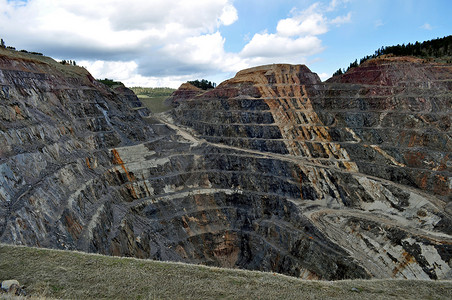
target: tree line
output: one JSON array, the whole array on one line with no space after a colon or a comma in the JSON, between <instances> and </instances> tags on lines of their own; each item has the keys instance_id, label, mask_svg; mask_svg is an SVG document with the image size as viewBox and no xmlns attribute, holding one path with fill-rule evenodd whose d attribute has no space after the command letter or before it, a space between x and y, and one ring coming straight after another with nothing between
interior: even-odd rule
<instances>
[{"instance_id":1,"label":"tree line","mask_svg":"<svg viewBox=\"0 0 452 300\"><path fill-rule=\"evenodd\" d=\"M208 81L205 79L201 79L203 80L186 81L189 83L195 86L204 90L211 89L215 88L216 87L216 83L214 82Z\"/></svg>"},{"instance_id":2,"label":"tree line","mask_svg":"<svg viewBox=\"0 0 452 300\"><path fill-rule=\"evenodd\" d=\"M431 40L420 43L417 41L413 44L411 43L393 46L382 47L376 50L374 54L366 56L360 59L358 64L358 60L356 60L349 65L347 69L339 69L332 75L335 76L340 75L345 73L352 68L357 66L370 59L375 58L381 55L390 54L397 56L412 56L424 58L440 58L449 57L449 61L448 59L447 62L452 62L452 35L444 37Z\"/></svg>"},{"instance_id":3,"label":"tree line","mask_svg":"<svg viewBox=\"0 0 452 300\"><path fill-rule=\"evenodd\" d=\"M60 63L64 65L71 65L76 66L76 62L73 60L62 60Z\"/></svg>"}]
</instances>

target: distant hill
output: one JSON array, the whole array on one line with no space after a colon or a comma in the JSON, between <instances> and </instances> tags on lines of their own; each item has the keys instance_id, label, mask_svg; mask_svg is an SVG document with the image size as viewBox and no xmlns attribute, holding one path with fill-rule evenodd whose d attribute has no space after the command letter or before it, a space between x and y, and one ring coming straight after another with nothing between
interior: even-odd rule
<instances>
[{"instance_id":1,"label":"distant hill","mask_svg":"<svg viewBox=\"0 0 452 300\"><path fill-rule=\"evenodd\" d=\"M167 97L172 94L175 90L175 89L167 87L157 87L153 88L145 87L133 87L129 88L137 95L139 96L154 97L161 97L165 96Z\"/></svg>"},{"instance_id":2,"label":"distant hill","mask_svg":"<svg viewBox=\"0 0 452 300\"><path fill-rule=\"evenodd\" d=\"M452 35L431 40L420 43L417 41L411 45L411 43L393 46L381 47L380 49L376 50L374 54L363 57L359 61L357 60L351 63L347 69L339 69L332 75L335 76L340 75L370 59L375 58L381 55L406 56L412 56L430 59L434 59L450 63L452 62Z\"/></svg>"}]
</instances>

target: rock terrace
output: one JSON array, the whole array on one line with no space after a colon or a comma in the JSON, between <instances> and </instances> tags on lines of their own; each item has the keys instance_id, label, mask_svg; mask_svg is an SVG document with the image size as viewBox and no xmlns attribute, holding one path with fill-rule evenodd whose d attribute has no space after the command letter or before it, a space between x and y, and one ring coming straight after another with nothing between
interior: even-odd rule
<instances>
[{"instance_id":1,"label":"rock terrace","mask_svg":"<svg viewBox=\"0 0 452 300\"><path fill-rule=\"evenodd\" d=\"M35 60L26 57L12 57L4 49L0 52L0 242L165 260L278 272L307 279L388 278L452 279L451 192L451 107L452 67L415 60L390 58L372 60L341 76L324 83L304 65L268 65L242 71L213 90L205 92L185 84L170 98L175 108L164 114L150 114L128 90L112 91L98 83L84 70L71 66L62 67L49 59Z\"/></svg>"}]
</instances>

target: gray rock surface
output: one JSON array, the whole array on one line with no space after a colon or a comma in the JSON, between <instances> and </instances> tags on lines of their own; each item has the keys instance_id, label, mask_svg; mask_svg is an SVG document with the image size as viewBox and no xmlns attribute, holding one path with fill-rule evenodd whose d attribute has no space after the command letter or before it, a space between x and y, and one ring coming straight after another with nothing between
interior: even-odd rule
<instances>
[{"instance_id":1,"label":"gray rock surface","mask_svg":"<svg viewBox=\"0 0 452 300\"><path fill-rule=\"evenodd\" d=\"M451 215L448 206L451 194L450 153L451 67L408 60L372 62L331 82L323 83L306 66L270 65L242 71L213 90L202 92L186 86L173 95L175 109L165 114L150 114L127 89L113 91L98 83L83 69L73 66L62 66L48 58L39 58L0 50L0 242L166 260L279 272L307 279L388 278L450 279L452 263Z\"/></svg>"}]
</instances>

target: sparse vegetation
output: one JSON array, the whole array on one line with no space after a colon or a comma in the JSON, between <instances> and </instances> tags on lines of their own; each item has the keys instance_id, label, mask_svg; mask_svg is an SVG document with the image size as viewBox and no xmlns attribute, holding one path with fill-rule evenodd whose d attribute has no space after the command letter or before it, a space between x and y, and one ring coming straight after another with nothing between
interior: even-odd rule
<instances>
[{"instance_id":1,"label":"sparse vegetation","mask_svg":"<svg viewBox=\"0 0 452 300\"><path fill-rule=\"evenodd\" d=\"M11 46L6 46L6 45L3 39L0 39L0 48L7 49L11 50L16 51L16 48ZM35 51L30 52L26 50L23 49L18 52L33 54L34 55L38 55L42 56L43 54L39 52L33 52Z\"/></svg>"},{"instance_id":2,"label":"sparse vegetation","mask_svg":"<svg viewBox=\"0 0 452 300\"><path fill-rule=\"evenodd\" d=\"M37 297L91 299L101 298L114 299L214 299L222 298L233 299L383 299L450 299L452 281L390 280L348 280L332 282L322 281L306 281L279 274L240 270L225 269L186 264L104 256L77 252L31 248L19 246L4 245L0 244L0 280L15 279L25 286L28 296Z\"/></svg>"},{"instance_id":3,"label":"sparse vegetation","mask_svg":"<svg viewBox=\"0 0 452 300\"><path fill-rule=\"evenodd\" d=\"M445 37L422 42L423 43L416 42L412 44L411 43L393 46L382 47L376 50L374 54L366 56L360 59L360 61L356 60L349 65L347 69L339 69L333 73L333 76L342 75L352 68L356 67L368 60L383 55L406 56L412 56L424 58L440 58L444 61L450 63L452 62L452 35Z\"/></svg>"},{"instance_id":4,"label":"sparse vegetation","mask_svg":"<svg viewBox=\"0 0 452 300\"><path fill-rule=\"evenodd\" d=\"M202 90L212 89L216 87L216 83L214 82L208 81L205 79L201 79L203 80L199 80L189 81L187 82L199 88L204 89Z\"/></svg>"}]
</instances>

